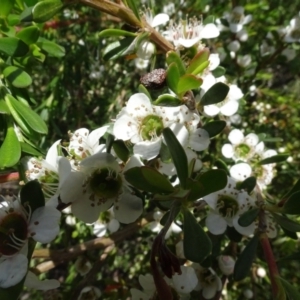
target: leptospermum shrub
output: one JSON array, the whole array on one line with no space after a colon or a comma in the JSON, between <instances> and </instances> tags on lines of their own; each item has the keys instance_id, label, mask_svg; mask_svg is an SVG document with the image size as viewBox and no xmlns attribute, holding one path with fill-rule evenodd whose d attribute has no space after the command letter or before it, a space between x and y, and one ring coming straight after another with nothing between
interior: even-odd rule
<instances>
[{"instance_id":1,"label":"leptospermum shrub","mask_svg":"<svg viewBox=\"0 0 300 300\"><path fill-rule=\"evenodd\" d=\"M298 217L300 213L299 148L298 84L300 27L299 8L297 2L288 7L276 2L238 3L192 2L152 3L150 8L134 1L83 0L62 2L58 0L0 0L0 102L1 144L0 153L1 183L18 179L21 187L19 196L1 199L0 208L0 299L148 299L300 299L299 288Z\"/></svg>"}]
</instances>

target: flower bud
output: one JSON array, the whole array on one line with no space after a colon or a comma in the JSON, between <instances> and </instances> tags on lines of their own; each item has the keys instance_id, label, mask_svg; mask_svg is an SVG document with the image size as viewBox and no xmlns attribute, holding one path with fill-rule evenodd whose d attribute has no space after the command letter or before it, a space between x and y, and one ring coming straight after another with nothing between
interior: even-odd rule
<instances>
[{"instance_id":1,"label":"flower bud","mask_svg":"<svg viewBox=\"0 0 300 300\"><path fill-rule=\"evenodd\" d=\"M230 256L222 255L218 257L218 261L219 267L221 271L224 275L228 275L232 274L234 269L235 264L235 260Z\"/></svg>"},{"instance_id":2,"label":"flower bud","mask_svg":"<svg viewBox=\"0 0 300 300\"><path fill-rule=\"evenodd\" d=\"M154 44L148 41L143 41L139 46L136 54L137 54L138 57L143 59L146 60L150 59L153 55L155 52L155 48Z\"/></svg>"}]
</instances>

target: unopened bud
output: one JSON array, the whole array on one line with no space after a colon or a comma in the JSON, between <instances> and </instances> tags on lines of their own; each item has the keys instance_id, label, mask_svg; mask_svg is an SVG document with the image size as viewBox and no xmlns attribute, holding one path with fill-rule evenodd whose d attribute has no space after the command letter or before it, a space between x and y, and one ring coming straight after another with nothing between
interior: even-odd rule
<instances>
[{"instance_id":1,"label":"unopened bud","mask_svg":"<svg viewBox=\"0 0 300 300\"><path fill-rule=\"evenodd\" d=\"M154 44L148 41L143 41L139 46L136 54L137 54L138 57L144 59L144 60L148 60L152 57L155 52L155 48Z\"/></svg>"},{"instance_id":2,"label":"unopened bud","mask_svg":"<svg viewBox=\"0 0 300 300\"><path fill-rule=\"evenodd\" d=\"M245 289L247 290L244 290L243 294L246 299L252 299L254 294L253 295L253 291L249 289Z\"/></svg>"},{"instance_id":3,"label":"unopened bud","mask_svg":"<svg viewBox=\"0 0 300 300\"><path fill-rule=\"evenodd\" d=\"M229 275L233 273L235 264L235 261L231 256L221 255L218 257L218 261L219 267L221 271L224 275Z\"/></svg>"}]
</instances>

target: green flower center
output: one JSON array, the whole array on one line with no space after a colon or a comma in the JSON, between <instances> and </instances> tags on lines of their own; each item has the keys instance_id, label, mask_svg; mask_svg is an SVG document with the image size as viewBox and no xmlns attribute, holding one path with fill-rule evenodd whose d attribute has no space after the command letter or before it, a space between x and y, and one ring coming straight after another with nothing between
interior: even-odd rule
<instances>
[{"instance_id":1,"label":"green flower center","mask_svg":"<svg viewBox=\"0 0 300 300\"><path fill-rule=\"evenodd\" d=\"M238 157L243 158L247 158L250 153L251 149L251 147L250 147L246 144L240 144L235 147L235 152Z\"/></svg>"},{"instance_id":2,"label":"green flower center","mask_svg":"<svg viewBox=\"0 0 300 300\"><path fill-rule=\"evenodd\" d=\"M162 120L162 118L158 116L154 115L149 115L143 119L140 129L140 133L142 137L143 140L152 140L154 137L159 136L161 135L162 131L164 128Z\"/></svg>"},{"instance_id":3,"label":"green flower center","mask_svg":"<svg viewBox=\"0 0 300 300\"><path fill-rule=\"evenodd\" d=\"M220 215L226 218L231 218L237 214L239 208L238 203L236 200L229 196L225 195L221 195L218 200L217 203L217 209Z\"/></svg>"},{"instance_id":4,"label":"green flower center","mask_svg":"<svg viewBox=\"0 0 300 300\"><path fill-rule=\"evenodd\" d=\"M115 171L105 168L107 169L100 169L94 172L89 180L89 183L91 188L93 192L98 198L103 199L107 199L115 197L119 195L120 190L122 186L122 180L120 176Z\"/></svg>"},{"instance_id":5,"label":"green flower center","mask_svg":"<svg viewBox=\"0 0 300 300\"><path fill-rule=\"evenodd\" d=\"M45 196L45 198L51 198L56 192L59 185L59 178L58 174L52 171L46 170L45 169L45 174L39 178L39 181L41 184L42 189Z\"/></svg>"},{"instance_id":6,"label":"green flower center","mask_svg":"<svg viewBox=\"0 0 300 300\"><path fill-rule=\"evenodd\" d=\"M21 249L25 242L27 238L28 232L28 228L27 223L24 217L18 213L12 212L7 215L1 220L0 225L0 254L10 256L15 254Z\"/></svg>"}]
</instances>

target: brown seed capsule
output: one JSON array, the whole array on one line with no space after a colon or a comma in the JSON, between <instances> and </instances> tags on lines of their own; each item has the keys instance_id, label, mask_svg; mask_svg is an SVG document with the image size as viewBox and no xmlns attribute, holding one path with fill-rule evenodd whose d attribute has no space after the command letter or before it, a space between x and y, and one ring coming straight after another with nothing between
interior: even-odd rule
<instances>
[{"instance_id":1,"label":"brown seed capsule","mask_svg":"<svg viewBox=\"0 0 300 300\"><path fill-rule=\"evenodd\" d=\"M151 90L157 90L162 88L165 86L166 76L166 72L164 69L160 68L161 69L156 69L151 72L144 75L140 78L140 82L147 88Z\"/></svg>"}]
</instances>

